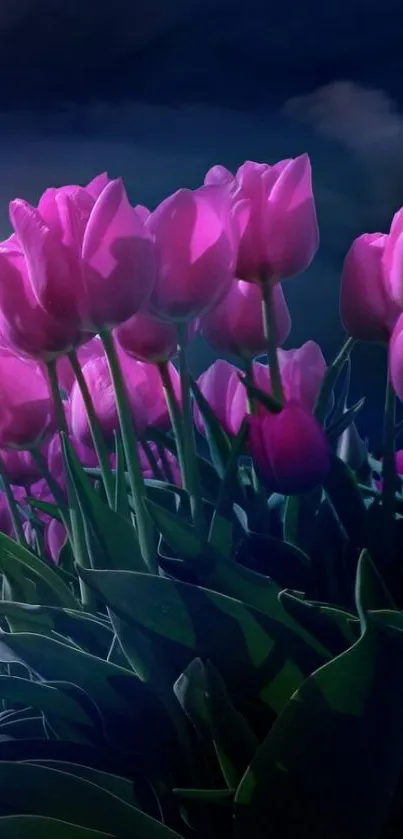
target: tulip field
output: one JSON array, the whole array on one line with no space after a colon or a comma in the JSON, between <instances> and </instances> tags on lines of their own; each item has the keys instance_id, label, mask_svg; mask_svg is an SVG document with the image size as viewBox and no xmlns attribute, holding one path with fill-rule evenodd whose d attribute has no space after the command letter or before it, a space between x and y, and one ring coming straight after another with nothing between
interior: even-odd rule
<instances>
[{"instance_id":1,"label":"tulip field","mask_svg":"<svg viewBox=\"0 0 403 839\"><path fill-rule=\"evenodd\" d=\"M309 157L304 155L272 164L247 161L233 174L220 165L210 169L198 190L180 189L152 210L130 204L123 182L101 174L88 184L46 188L36 207L19 197L9 204L12 234L0 247L0 839L399 839L403 834L403 457L395 408L403 396L403 208L392 218L389 232L362 233L346 253L340 284L340 316L346 338L336 357L328 360L308 334L304 345L284 350L292 325L286 300L288 283L301 282L320 245ZM369 448L359 416L367 394L352 404L350 386L356 342L379 342L388 358L383 422L375 455ZM201 332L218 357L196 380L189 365L189 346Z\"/></svg>"}]
</instances>

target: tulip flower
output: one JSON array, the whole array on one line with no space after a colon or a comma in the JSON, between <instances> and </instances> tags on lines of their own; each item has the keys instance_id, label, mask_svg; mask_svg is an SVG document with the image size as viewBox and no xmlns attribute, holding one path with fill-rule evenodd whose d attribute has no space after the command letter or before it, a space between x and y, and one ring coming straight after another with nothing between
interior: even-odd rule
<instances>
[{"instance_id":1,"label":"tulip flower","mask_svg":"<svg viewBox=\"0 0 403 839\"><path fill-rule=\"evenodd\" d=\"M45 545L48 553L53 562L58 563L60 552L66 543L68 537L67 532L62 522L55 519L49 519L45 527Z\"/></svg>"},{"instance_id":2,"label":"tulip flower","mask_svg":"<svg viewBox=\"0 0 403 839\"><path fill-rule=\"evenodd\" d=\"M232 422L231 411L233 402L239 386L242 386L239 378L240 372L235 366L224 360L218 359L204 372L198 378L197 385L223 427L229 435L237 432L241 423L236 428ZM198 406L194 404L193 411L195 424L200 433L205 433L205 425ZM246 411L246 394L245 396L243 416Z\"/></svg>"},{"instance_id":3,"label":"tulip flower","mask_svg":"<svg viewBox=\"0 0 403 839\"><path fill-rule=\"evenodd\" d=\"M322 428L315 418L303 407L297 403L292 401L287 403L279 413L262 412L257 416L248 417L248 433L247 444L258 475L268 492L275 492L286 495L296 495L311 491L325 480L329 472L331 463L329 446Z\"/></svg>"},{"instance_id":4,"label":"tulip flower","mask_svg":"<svg viewBox=\"0 0 403 839\"><path fill-rule=\"evenodd\" d=\"M63 389L66 394L70 394L72 388L75 381L75 378L71 364L67 356L62 356L57 361L56 367L59 386ZM77 349L77 355L81 367L89 360L103 355L104 353L102 341L99 336L95 336Z\"/></svg>"},{"instance_id":5,"label":"tulip flower","mask_svg":"<svg viewBox=\"0 0 403 839\"><path fill-rule=\"evenodd\" d=\"M55 424L53 405L48 383L40 368L31 362L23 360L4 348L0 348L0 448L27 449L38 446L54 430Z\"/></svg>"},{"instance_id":6,"label":"tulip flower","mask_svg":"<svg viewBox=\"0 0 403 839\"><path fill-rule=\"evenodd\" d=\"M392 386L396 394L401 401L403 401L403 313L398 320L392 333L389 345L389 368Z\"/></svg>"},{"instance_id":7,"label":"tulip flower","mask_svg":"<svg viewBox=\"0 0 403 839\"><path fill-rule=\"evenodd\" d=\"M39 480L42 476L41 470L32 455L29 451L10 449L11 450L0 449L0 457L3 471L7 478L8 482L12 485L27 487Z\"/></svg>"},{"instance_id":8,"label":"tulip flower","mask_svg":"<svg viewBox=\"0 0 403 839\"><path fill-rule=\"evenodd\" d=\"M120 361L130 408L137 434L141 436L150 424L164 429L169 427L169 418L159 373L157 367L134 360L120 352ZM102 429L106 443L112 447L114 440L114 431L119 429L119 424L114 391L106 358L99 357L86 363L83 368L83 374L91 395L97 417ZM81 444L91 447L92 441L88 420L81 393L77 384L74 384L71 395L71 431ZM179 393L179 376L174 366L170 364L169 371L175 390Z\"/></svg>"},{"instance_id":9,"label":"tulip flower","mask_svg":"<svg viewBox=\"0 0 403 839\"><path fill-rule=\"evenodd\" d=\"M279 366L286 403L292 401L301 405L308 413L312 413L327 369L327 365L320 348L314 341L308 341L298 349L278 350ZM241 372L234 366L222 360L217 360L198 378L198 384L202 392L224 427L229 433L236 434L248 410L246 390L239 377ZM255 361L252 366L254 383L258 389L272 395L271 379L266 365ZM204 424L196 407L194 413L196 426L203 434ZM256 405L257 413L265 409L257 400Z\"/></svg>"},{"instance_id":10,"label":"tulip flower","mask_svg":"<svg viewBox=\"0 0 403 839\"><path fill-rule=\"evenodd\" d=\"M19 198L10 203L10 219L14 229L14 236L0 247L0 332L17 351L46 361L67 351L86 339L89 332L98 332L121 323L141 308L150 295L155 275L155 264L153 244L141 218L130 205L121 180L110 181L101 189L103 182L102 177L85 188L73 186L45 190L37 209Z\"/></svg>"},{"instance_id":11,"label":"tulip flower","mask_svg":"<svg viewBox=\"0 0 403 839\"><path fill-rule=\"evenodd\" d=\"M247 161L239 168L235 176L222 167L215 167L207 173L205 180L206 185L220 184L225 187L231 186L231 212L242 221L243 228L238 230L240 236L236 275L240 279L255 282L260 280L262 273L273 280L283 280L300 273L309 266L318 248L319 236L315 205L312 189L311 163L308 156L305 154L294 159L282 160L273 166ZM239 202L250 207L245 221L245 212L239 213Z\"/></svg>"},{"instance_id":12,"label":"tulip flower","mask_svg":"<svg viewBox=\"0 0 403 839\"><path fill-rule=\"evenodd\" d=\"M140 361L156 364L167 361L176 355L178 341L177 330L174 324L159 320L145 312L140 312L132 317L115 329L114 334L119 345L128 355Z\"/></svg>"},{"instance_id":13,"label":"tulip flower","mask_svg":"<svg viewBox=\"0 0 403 839\"><path fill-rule=\"evenodd\" d=\"M382 261L386 287L391 298L403 309L403 207L395 215L392 221L391 228L386 240Z\"/></svg>"},{"instance_id":14,"label":"tulip flower","mask_svg":"<svg viewBox=\"0 0 403 839\"><path fill-rule=\"evenodd\" d=\"M340 301L341 319L344 327L350 336L359 340L387 342L400 313L400 309L391 296L384 267L384 257L388 236L378 233L361 235L353 243L345 259L342 274Z\"/></svg>"},{"instance_id":15,"label":"tulip flower","mask_svg":"<svg viewBox=\"0 0 403 839\"><path fill-rule=\"evenodd\" d=\"M177 322L188 322L210 310L227 292L234 277L236 251L234 230L229 217L229 203L223 191L203 187L195 191L181 189L161 203L146 221L146 228L153 235L157 265L157 278L150 298L149 307L151 312L162 319Z\"/></svg>"},{"instance_id":16,"label":"tulip flower","mask_svg":"<svg viewBox=\"0 0 403 839\"><path fill-rule=\"evenodd\" d=\"M201 326L203 333L210 344L219 351L234 354L247 359L267 353L267 339L264 333L262 313L262 301L260 289L255 285L241 280L233 282L225 298L202 319ZM274 315L276 327L276 341L279 346L287 339L291 326L291 319L281 286L277 285L273 290L273 297Z\"/></svg>"}]
</instances>

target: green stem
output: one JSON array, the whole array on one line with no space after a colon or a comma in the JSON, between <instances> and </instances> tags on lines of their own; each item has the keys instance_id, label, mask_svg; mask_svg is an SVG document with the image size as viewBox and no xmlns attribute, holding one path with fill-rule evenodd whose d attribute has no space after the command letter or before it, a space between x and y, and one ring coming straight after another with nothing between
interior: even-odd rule
<instances>
[{"instance_id":1,"label":"green stem","mask_svg":"<svg viewBox=\"0 0 403 839\"><path fill-rule=\"evenodd\" d=\"M254 465L252 463L251 471L252 469L252 485L254 490L261 498L265 495L258 479ZM253 362L245 357L244 362L245 371L247 379L253 384L254 382L254 375ZM256 406L255 401L246 388L247 408L247 412L252 416L256 415Z\"/></svg>"},{"instance_id":2,"label":"green stem","mask_svg":"<svg viewBox=\"0 0 403 839\"><path fill-rule=\"evenodd\" d=\"M183 481L186 479L184 477L185 471L183 433L181 411L176 396L169 371L168 362L160 362L158 366L160 376L171 423L175 438L177 449L178 459Z\"/></svg>"},{"instance_id":3,"label":"green stem","mask_svg":"<svg viewBox=\"0 0 403 839\"><path fill-rule=\"evenodd\" d=\"M50 472L46 459L42 453L37 447L31 450L32 459L34 459L42 473L59 509L62 521L66 529L69 536L71 536L71 524L67 505L61 488L59 484Z\"/></svg>"},{"instance_id":4,"label":"green stem","mask_svg":"<svg viewBox=\"0 0 403 839\"><path fill-rule=\"evenodd\" d=\"M157 458L156 458L152 449L147 440L142 439L141 445L146 456L155 479L162 481L164 480L164 476L158 464Z\"/></svg>"},{"instance_id":5,"label":"green stem","mask_svg":"<svg viewBox=\"0 0 403 839\"><path fill-rule=\"evenodd\" d=\"M394 553L395 543L396 475L395 452L395 431L396 397L391 382L389 372L388 373L386 387L384 416L383 427L383 452L382 475L382 505L384 514L385 542L386 551L391 559Z\"/></svg>"},{"instance_id":6,"label":"green stem","mask_svg":"<svg viewBox=\"0 0 403 839\"><path fill-rule=\"evenodd\" d=\"M25 547L28 547L25 537L18 509L18 506L13 494L2 459L0 457L0 476L2 481L3 487L13 526L16 540L19 544Z\"/></svg>"},{"instance_id":7,"label":"green stem","mask_svg":"<svg viewBox=\"0 0 403 839\"><path fill-rule=\"evenodd\" d=\"M188 329L186 324L178 324L179 368L181 387L182 415L182 442L183 446L182 455L183 460L181 464L184 487L189 495L192 516L195 527L201 537L205 531L205 522L201 496L199 491L200 481L197 459L192 408L190 381L186 355L188 336Z\"/></svg>"},{"instance_id":8,"label":"green stem","mask_svg":"<svg viewBox=\"0 0 403 839\"><path fill-rule=\"evenodd\" d=\"M81 368L76 352L72 351L68 355L69 360L78 384L87 414L91 435L95 451L97 455L109 507L113 510L115 490L114 478L109 459L109 454L95 410L89 389Z\"/></svg>"},{"instance_id":9,"label":"green stem","mask_svg":"<svg viewBox=\"0 0 403 839\"><path fill-rule=\"evenodd\" d=\"M101 336L114 389L123 445L125 454L129 480L136 520L139 541L144 561L150 573L156 573L158 565L152 523L145 505L146 491L138 450L138 443L132 419L126 390L118 358L115 349L112 336L106 331L102 331Z\"/></svg>"},{"instance_id":10,"label":"green stem","mask_svg":"<svg viewBox=\"0 0 403 839\"><path fill-rule=\"evenodd\" d=\"M46 364L50 388L53 399L58 427L59 433L62 432L68 434L68 431L65 413L62 399L59 387L57 375L56 360L51 360Z\"/></svg>"},{"instance_id":11,"label":"green stem","mask_svg":"<svg viewBox=\"0 0 403 839\"><path fill-rule=\"evenodd\" d=\"M262 297L262 308L264 332L267 343L267 348L268 364L270 375L273 396L280 404L284 405L284 396L280 371L277 352L277 328L275 320L274 304L273 299L273 284L266 273L262 273L260 285Z\"/></svg>"}]
</instances>

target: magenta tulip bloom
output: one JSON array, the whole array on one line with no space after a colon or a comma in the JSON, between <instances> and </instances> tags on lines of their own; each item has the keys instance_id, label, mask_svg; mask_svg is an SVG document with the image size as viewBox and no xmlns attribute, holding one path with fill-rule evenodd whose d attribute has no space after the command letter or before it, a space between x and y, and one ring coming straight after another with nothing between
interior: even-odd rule
<instances>
[{"instance_id":1,"label":"magenta tulip bloom","mask_svg":"<svg viewBox=\"0 0 403 839\"><path fill-rule=\"evenodd\" d=\"M159 363L167 361L176 355L178 339L177 330L174 324L159 320L145 312L140 312L115 329L114 334L121 348L130 356L146 363Z\"/></svg>"},{"instance_id":2,"label":"magenta tulip bloom","mask_svg":"<svg viewBox=\"0 0 403 839\"><path fill-rule=\"evenodd\" d=\"M242 221L243 229L239 229L240 239L236 274L238 278L254 282L260 279L262 272L273 280L283 280L300 273L309 266L318 249L319 235L315 204L312 189L311 163L307 154L294 159L282 160L273 166L247 161L239 168L232 182L232 208ZM231 174L222 167L215 167L206 174L205 184L221 183L224 187L231 184ZM245 213L237 213L237 202L249 203L249 217L245 220Z\"/></svg>"},{"instance_id":3,"label":"magenta tulip bloom","mask_svg":"<svg viewBox=\"0 0 403 839\"><path fill-rule=\"evenodd\" d=\"M308 341L298 349L278 350L278 358L285 399L300 404L308 413L312 413L327 369L327 365L320 348L314 341ZM237 433L248 410L246 390L239 377L241 371L227 362L218 359L197 379L200 389L226 430L233 435ZM266 364L253 362L254 383L262 391L272 395L270 375ZM204 426L197 408L194 408L196 426L203 434ZM265 411L261 403L256 402L257 412Z\"/></svg>"},{"instance_id":4,"label":"magenta tulip bloom","mask_svg":"<svg viewBox=\"0 0 403 839\"><path fill-rule=\"evenodd\" d=\"M206 371L201 374L197 380L198 387L217 417L223 427L228 434L236 433L239 429L242 419L239 423L238 427L234 427L232 420L232 407L238 388L241 383L239 378L240 372L235 366L224 360L218 358ZM193 412L195 424L200 433L205 433L204 421L197 405L194 404ZM246 411L246 395L243 407L243 416Z\"/></svg>"},{"instance_id":5,"label":"magenta tulip bloom","mask_svg":"<svg viewBox=\"0 0 403 839\"><path fill-rule=\"evenodd\" d=\"M400 313L400 309L390 295L384 269L384 255L388 237L379 233L363 234L354 241L345 259L342 276L340 299L340 310L342 323L349 335L359 340L387 342Z\"/></svg>"},{"instance_id":6,"label":"magenta tulip bloom","mask_svg":"<svg viewBox=\"0 0 403 839\"><path fill-rule=\"evenodd\" d=\"M7 241L0 243L0 328L1 342L22 356L32 359L47 361L67 352L79 344L84 338L75 314L66 312L66 318L56 318L43 309L38 300L31 282L26 259L16 237L12 236Z\"/></svg>"},{"instance_id":7,"label":"magenta tulip bloom","mask_svg":"<svg viewBox=\"0 0 403 839\"><path fill-rule=\"evenodd\" d=\"M392 385L396 394L401 401L403 401L403 313L398 320L392 334L389 345L389 368Z\"/></svg>"},{"instance_id":8,"label":"magenta tulip bloom","mask_svg":"<svg viewBox=\"0 0 403 839\"><path fill-rule=\"evenodd\" d=\"M21 359L4 348L0 348L0 448L28 449L39 445L55 429L55 420L52 400L47 380L38 366L32 363Z\"/></svg>"},{"instance_id":9,"label":"magenta tulip bloom","mask_svg":"<svg viewBox=\"0 0 403 839\"><path fill-rule=\"evenodd\" d=\"M2 279L0 297L0 330L15 347L28 354L26 342L17 343L16 325L23 316L29 333L47 332L36 324L36 303L56 325L42 348L37 339L31 353L46 360L50 355L64 352L86 338L85 333L99 331L119 324L136 312L148 300L156 276L153 244L141 218L130 205L121 180L110 181L100 191L102 178L85 188L71 186L46 190L36 209L20 198L10 203L10 218L16 235L7 246L0 249L0 275ZM54 347L58 323L61 327L62 336ZM67 334L63 335L62 324L68 324Z\"/></svg>"},{"instance_id":10,"label":"magenta tulip bloom","mask_svg":"<svg viewBox=\"0 0 403 839\"><path fill-rule=\"evenodd\" d=\"M403 309L403 207L395 215L392 221L391 228L386 240L383 257L383 267L386 287L392 299Z\"/></svg>"},{"instance_id":11,"label":"magenta tulip bloom","mask_svg":"<svg viewBox=\"0 0 403 839\"><path fill-rule=\"evenodd\" d=\"M267 412L256 417L248 417L248 448L259 476L268 492L276 492L287 495L296 495L311 491L325 480L329 472L331 463L329 446L322 428L315 418L300 405L294 402L288 402L280 413L274 414Z\"/></svg>"},{"instance_id":12,"label":"magenta tulip bloom","mask_svg":"<svg viewBox=\"0 0 403 839\"><path fill-rule=\"evenodd\" d=\"M158 368L132 359L120 352L119 356L130 406L137 433L141 436L148 426L169 428L169 417ZM100 357L87 362L83 368L83 373L89 389L97 416L108 445L112 447L114 440L114 431L119 430L119 424L115 397L106 357ZM71 395L71 431L79 442L91 448L92 440L87 415L78 385L74 384ZM170 364L169 371L175 390L179 394L179 376L174 366Z\"/></svg>"},{"instance_id":13,"label":"magenta tulip bloom","mask_svg":"<svg viewBox=\"0 0 403 839\"><path fill-rule=\"evenodd\" d=\"M29 451L18 450L14 449L7 450L2 448L0 451L0 458L2 465L4 471L10 484L25 487L29 486L37 481L42 477L42 473L32 455Z\"/></svg>"},{"instance_id":14,"label":"magenta tulip bloom","mask_svg":"<svg viewBox=\"0 0 403 839\"><path fill-rule=\"evenodd\" d=\"M81 368L87 361L104 355L103 345L99 336L95 336L77 349L77 355ZM70 393L75 381L73 370L69 360L66 356L62 356L57 361L57 371L59 386L64 390L66 394Z\"/></svg>"},{"instance_id":15,"label":"magenta tulip bloom","mask_svg":"<svg viewBox=\"0 0 403 839\"><path fill-rule=\"evenodd\" d=\"M58 563L60 552L66 543L68 537L67 532L62 522L55 519L50 519L45 526L45 544L48 553L53 562Z\"/></svg>"},{"instance_id":16,"label":"magenta tulip bloom","mask_svg":"<svg viewBox=\"0 0 403 839\"><path fill-rule=\"evenodd\" d=\"M264 334L262 312L262 301L260 289L256 285L242 281L234 281L226 297L202 319L201 324L202 330L206 338L211 345L222 352L234 354L244 358L252 358L265 353L267 349L267 340ZM276 327L277 344L281 345L287 338L291 328L291 319L281 286L277 285L273 290L273 302Z\"/></svg>"},{"instance_id":17,"label":"magenta tulip bloom","mask_svg":"<svg viewBox=\"0 0 403 839\"><path fill-rule=\"evenodd\" d=\"M236 253L234 228L229 217L229 200L221 189L203 187L195 191L181 189L161 203L146 221L146 226L154 238L157 266L157 279L149 302L150 312L165 320L187 322L211 309L227 292L234 277Z\"/></svg>"}]
</instances>

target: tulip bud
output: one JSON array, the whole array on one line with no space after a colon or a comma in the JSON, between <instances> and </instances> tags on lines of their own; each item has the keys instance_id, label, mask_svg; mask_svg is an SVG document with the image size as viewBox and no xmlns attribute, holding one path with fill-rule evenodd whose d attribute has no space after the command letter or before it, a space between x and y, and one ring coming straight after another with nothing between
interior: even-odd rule
<instances>
[{"instance_id":1,"label":"tulip bud","mask_svg":"<svg viewBox=\"0 0 403 839\"><path fill-rule=\"evenodd\" d=\"M398 307L391 297L388 290L383 267L383 260L388 236L378 233L364 234L354 241L344 261L342 276L340 298L340 310L342 323L350 336L359 340L387 342L400 312Z\"/></svg>"},{"instance_id":2,"label":"tulip bud","mask_svg":"<svg viewBox=\"0 0 403 839\"><path fill-rule=\"evenodd\" d=\"M210 344L217 349L225 353L232 353L244 358L250 358L267 353L267 339L264 333L262 313L262 302L260 289L256 285L242 281L234 281L228 293L219 304L210 311L202 320L201 325L203 333ZM273 290L273 302L277 344L281 345L287 338L291 327L291 319L281 286L277 285Z\"/></svg>"},{"instance_id":3,"label":"tulip bud","mask_svg":"<svg viewBox=\"0 0 403 839\"><path fill-rule=\"evenodd\" d=\"M297 403L288 402L280 412L275 414L267 413L249 417L248 447L258 474L267 491L271 493L275 492L286 495L296 495L311 491L325 480L329 472L331 463L329 446L322 428L315 418Z\"/></svg>"}]
</instances>

